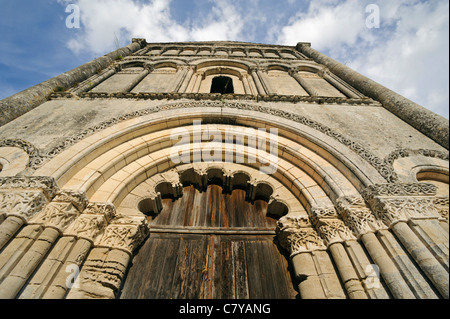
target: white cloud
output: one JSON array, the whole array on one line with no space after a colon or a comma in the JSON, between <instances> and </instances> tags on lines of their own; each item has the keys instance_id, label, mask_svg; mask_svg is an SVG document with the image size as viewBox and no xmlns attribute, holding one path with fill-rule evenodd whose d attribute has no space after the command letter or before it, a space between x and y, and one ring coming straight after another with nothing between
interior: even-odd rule
<instances>
[{"instance_id":1,"label":"white cloud","mask_svg":"<svg viewBox=\"0 0 450 319\"><path fill-rule=\"evenodd\" d=\"M143 37L149 42L162 42L220 40L243 41L293 45L301 41L312 42L312 47L346 64L383 85L448 118L448 15L449 5L447 0L316 0L307 2L296 0L279 1L279 5L269 4L268 0L235 1L203 0L176 2L190 11L185 20L175 19L170 12L175 0L152 0L148 1L126 0L58 0L62 4L75 3L80 7L82 24L76 35L67 41L68 47L75 52L89 52L101 55L115 49L115 35L120 39L120 46L126 45L132 37ZM380 9L380 29L370 29L366 27L367 4L376 4Z\"/></svg>"},{"instance_id":2,"label":"white cloud","mask_svg":"<svg viewBox=\"0 0 450 319\"><path fill-rule=\"evenodd\" d=\"M75 52L90 51L98 54L114 48L115 44L115 37L119 38L122 46L133 37L143 37L149 42L165 42L213 40L230 40L238 38L243 28L243 22L238 13L232 5L222 1L211 1L211 12L205 17L200 17L189 25L183 25L172 17L170 11L171 0L154 0L141 3L131 0L79 0L74 3L79 6L82 25L78 35L67 42L68 47Z\"/></svg>"},{"instance_id":3,"label":"white cloud","mask_svg":"<svg viewBox=\"0 0 450 319\"><path fill-rule=\"evenodd\" d=\"M334 0L312 0L309 9L305 12L300 12L283 28L278 39L279 43L291 45L298 42L312 42L312 47L346 64L363 74L431 110L448 118L448 105L449 101L448 86L448 45L448 18L449 4L447 0L434 1L402 0L357 1L353 0L338 1ZM380 28L368 29L365 24L368 13L364 10L369 3L375 3L380 9Z\"/></svg>"}]
</instances>

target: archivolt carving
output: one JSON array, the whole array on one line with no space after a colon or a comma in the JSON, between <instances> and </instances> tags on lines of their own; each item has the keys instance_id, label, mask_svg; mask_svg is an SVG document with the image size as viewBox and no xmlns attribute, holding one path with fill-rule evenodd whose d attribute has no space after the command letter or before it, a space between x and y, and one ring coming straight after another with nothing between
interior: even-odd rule
<instances>
[{"instance_id":1,"label":"archivolt carving","mask_svg":"<svg viewBox=\"0 0 450 319\"><path fill-rule=\"evenodd\" d=\"M29 157L29 161L26 167L33 168L40 166L46 159L46 156L41 155L39 151L35 146L28 142L20 139L2 139L4 140L0 140L0 147L6 147L4 146L13 147L17 147L23 150L27 153Z\"/></svg>"},{"instance_id":2,"label":"archivolt carving","mask_svg":"<svg viewBox=\"0 0 450 319\"><path fill-rule=\"evenodd\" d=\"M225 107L252 111L256 111L294 121L312 128L335 139L356 153L376 169L387 181L391 182L397 180L398 178L391 165L387 165L384 161L373 154L362 145L348 138L328 127L304 116L277 109L263 106L237 102L207 101L191 101L191 102L167 104L146 109L132 112L122 116L105 121L78 134L61 142L45 155L45 158L51 158L63 151L65 149L88 136L120 122L134 118L151 114L166 110L182 109L192 107L200 108L201 107L216 107L221 108ZM40 165L33 165L34 170Z\"/></svg>"}]
</instances>

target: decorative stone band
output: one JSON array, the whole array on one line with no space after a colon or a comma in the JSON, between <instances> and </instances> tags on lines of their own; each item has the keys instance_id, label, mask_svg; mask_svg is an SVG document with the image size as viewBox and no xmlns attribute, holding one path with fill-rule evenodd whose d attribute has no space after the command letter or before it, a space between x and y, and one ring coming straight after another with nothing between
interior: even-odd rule
<instances>
[{"instance_id":1,"label":"decorative stone band","mask_svg":"<svg viewBox=\"0 0 450 319\"><path fill-rule=\"evenodd\" d=\"M145 217L140 217L120 216L112 221L105 229L103 235L95 241L95 247L103 247L121 250L127 253L131 256L135 248L139 246L149 234L149 228Z\"/></svg>"},{"instance_id":2,"label":"decorative stone band","mask_svg":"<svg viewBox=\"0 0 450 319\"><path fill-rule=\"evenodd\" d=\"M320 235L324 240L328 247L333 244L352 240L356 240L356 238L352 232L339 217L334 207L330 207L326 208L311 208L311 219L313 223L318 231Z\"/></svg>"},{"instance_id":3,"label":"decorative stone band","mask_svg":"<svg viewBox=\"0 0 450 319\"><path fill-rule=\"evenodd\" d=\"M437 188L435 185L427 183L389 183L387 184L381 184L371 185L365 189L362 193L363 198L368 202L376 196L435 196L437 192Z\"/></svg>"},{"instance_id":4,"label":"decorative stone band","mask_svg":"<svg viewBox=\"0 0 450 319\"><path fill-rule=\"evenodd\" d=\"M277 223L277 227L276 232L281 246L289 252L291 257L301 253L327 249L322 239L313 227L306 216L299 216L297 217L287 216L280 219Z\"/></svg>"},{"instance_id":5,"label":"decorative stone band","mask_svg":"<svg viewBox=\"0 0 450 319\"><path fill-rule=\"evenodd\" d=\"M377 219L376 217L366 205L363 199L359 197L342 197L337 200L337 208L340 214L346 225L350 227L355 234L357 235L358 239L363 235L367 233L375 232L381 229L386 229L386 227L381 220Z\"/></svg>"},{"instance_id":6,"label":"decorative stone band","mask_svg":"<svg viewBox=\"0 0 450 319\"><path fill-rule=\"evenodd\" d=\"M68 228L64 233L65 235L72 236L85 239L89 241L93 244L95 240L104 230L109 223L114 217L116 213L114 205L110 203L89 203L86 208L83 212Z\"/></svg>"},{"instance_id":7,"label":"decorative stone band","mask_svg":"<svg viewBox=\"0 0 450 319\"><path fill-rule=\"evenodd\" d=\"M55 198L40 212L30 219L29 224L38 224L57 229L62 234L67 227L79 216L86 206L88 201L84 193L69 191L59 191L55 196Z\"/></svg>"}]
</instances>

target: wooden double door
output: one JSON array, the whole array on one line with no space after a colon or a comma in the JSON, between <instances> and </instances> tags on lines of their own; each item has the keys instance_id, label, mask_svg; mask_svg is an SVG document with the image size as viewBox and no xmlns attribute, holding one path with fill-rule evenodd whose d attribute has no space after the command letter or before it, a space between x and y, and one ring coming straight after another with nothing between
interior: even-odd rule
<instances>
[{"instance_id":1,"label":"wooden double door","mask_svg":"<svg viewBox=\"0 0 450 319\"><path fill-rule=\"evenodd\" d=\"M245 201L245 191L236 189L230 194L223 194L219 185L209 185L206 192L200 192L191 186L184 188L183 197L177 200L165 199L163 211L157 216L149 218L151 229L151 235L137 252L126 275L119 298L128 299L295 299L298 294L294 286L287 259L275 241L274 229L276 221L265 215L267 204L263 200L253 204Z\"/></svg>"}]
</instances>

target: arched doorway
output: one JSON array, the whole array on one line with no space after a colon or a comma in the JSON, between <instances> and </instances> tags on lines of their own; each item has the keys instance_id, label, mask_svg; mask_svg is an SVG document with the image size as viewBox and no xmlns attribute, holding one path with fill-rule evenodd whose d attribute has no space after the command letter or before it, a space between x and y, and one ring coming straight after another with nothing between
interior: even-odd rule
<instances>
[{"instance_id":1,"label":"arched doorway","mask_svg":"<svg viewBox=\"0 0 450 319\"><path fill-rule=\"evenodd\" d=\"M150 236L136 253L124 282L120 297L126 299L154 299L158 298L169 299L278 299L296 298L297 294L286 258L276 242L275 237L276 218L267 215L268 202L263 199L256 199L252 202L246 201L246 191L239 188L233 189L230 194L225 194L220 184L211 184L202 192L192 185L184 186L182 197L175 200L169 197L163 198L163 208L159 215L149 214Z\"/></svg>"}]
</instances>

